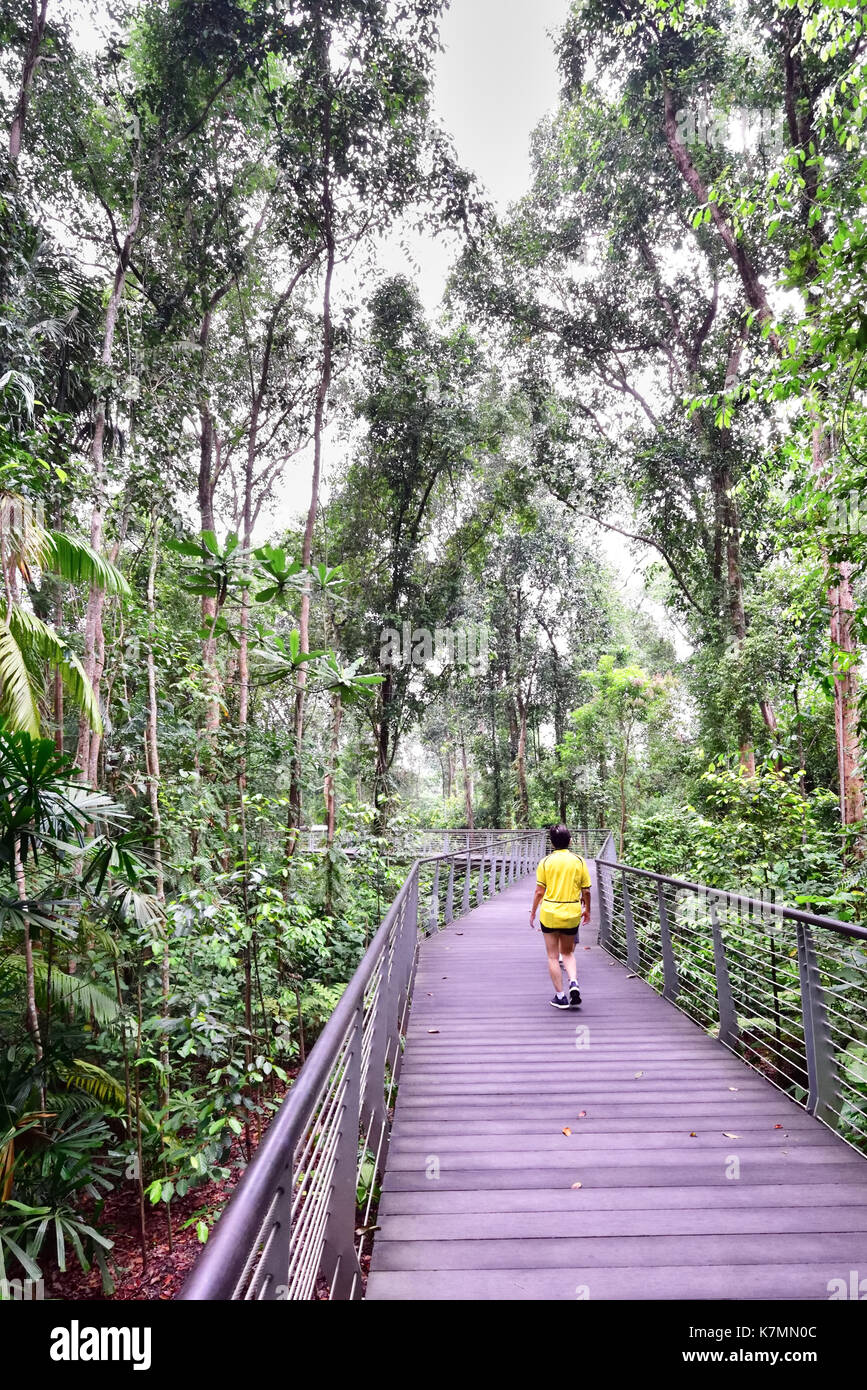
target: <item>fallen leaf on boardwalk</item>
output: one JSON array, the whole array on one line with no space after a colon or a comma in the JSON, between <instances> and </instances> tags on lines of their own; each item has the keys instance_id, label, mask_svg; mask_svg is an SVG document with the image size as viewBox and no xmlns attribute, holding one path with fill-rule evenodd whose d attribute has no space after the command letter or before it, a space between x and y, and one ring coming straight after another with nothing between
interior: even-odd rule
<instances>
[{"instance_id":1,"label":"fallen leaf on boardwalk","mask_svg":"<svg viewBox=\"0 0 867 1390\"><path fill-rule=\"evenodd\" d=\"M634 1075L636 1079L640 1078L644 1076L644 1072L643 1071L639 1071L634 1074Z\"/></svg>"},{"instance_id":2,"label":"fallen leaf on boardwalk","mask_svg":"<svg viewBox=\"0 0 867 1390\"><path fill-rule=\"evenodd\" d=\"M585 1118L587 1114L587 1113L584 1109L583 1111L579 1112L578 1119Z\"/></svg>"},{"instance_id":3,"label":"fallen leaf on boardwalk","mask_svg":"<svg viewBox=\"0 0 867 1390\"><path fill-rule=\"evenodd\" d=\"M567 1127L563 1127L562 1133L566 1136L571 1136L572 1132L571 1128Z\"/></svg>"},{"instance_id":4,"label":"fallen leaf on boardwalk","mask_svg":"<svg viewBox=\"0 0 867 1390\"><path fill-rule=\"evenodd\" d=\"M462 936L465 934L462 932L456 932L455 935L458 936Z\"/></svg>"},{"instance_id":5,"label":"fallen leaf on boardwalk","mask_svg":"<svg viewBox=\"0 0 867 1390\"><path fill-rule=\"evenodd\" d=\"M774 1128L777 1130L781 1130L783 1128L782 1124L775 1124Z\"/></svg>"},{"instance_id":6,"label":"fallen leaf on boardwalk","mask_svg":"<svg viewBox=\"0 0 867 1390\"><path fill-rule=\"evenodd\" d=\"M692 1132L691 1131L689 1137L698 1137L697 1132Z\"/></svg>"},{"instance_id":7,"label":"fallen leaf on boardwalk","mask_svg":"<svg viewBox=\"0 0 867 1390\"><path fill-rule=\"evenodd\" d=\"M639 978L639 976L633 973L627 975L627 979L634 979Z\"/></svg>"},{"instance_id":8,"label":"fallen leaf on boardwalk","mask_svg":"<svg viewBox=\"0 0 867 1390\"><path fill-rule=\"evenodd\" d=\"M730 1132L723 1131L723 1136L732 1139L739 1139L741 1136L738 1134Z\"/></svg>"},{"instance_id":9,"label":"fallen leaf on boardwalk","mask_svg":"<svg viewBox=\"0 0 867 1390\"><path fill-rule=\"evenodd\" d=\"M581 1182L577 1182L572 1184L572 1190L580 1189L583 1186Z\"/></svg>"},{"instance_id":10,"label":"fallen leaf on boardwalk","mask_svg":"<svg viewBox=\"0 0 867 1390\"><path fill-rule=\"evenodd\" d=\"M727 1089L732 1092L736 1092L740 1089L737 1087L733 1087L733 1086Z\"/></svg>"},{"instance_id":11,"label":"fallen leaf on boardwalk","mask_svg":"<svg viewBox=\"0 0 867 1390\"><path fill-rule=\"evenodd\" d=\"M582 948L586 951L588 951L592 949L592 948L588 946L586 946Z\"/></svg>"},{"instance_id":12,"label":"fallen leaf on boardwalk","mask_svg":"<svg viewBox=\"0 0 867 1390\"><path fill-rule=\"evenodd\" d=\"M358 1236L363 1236L380 1229L380 1225L371 1225L371 1226L356 1228L355 1233Z\"/></svg>"},{"instance_id":13,"label":"fallen leaf on boardwalk","mask_svg":"<svg viewBox=\"0 0 867 1390\"><path fill-rule=\"evenodd\" d=\"M437 1028L430 1028L427 1030L429 1034L437 1034L441 1031Z\"/></svg>"}]
</instances>

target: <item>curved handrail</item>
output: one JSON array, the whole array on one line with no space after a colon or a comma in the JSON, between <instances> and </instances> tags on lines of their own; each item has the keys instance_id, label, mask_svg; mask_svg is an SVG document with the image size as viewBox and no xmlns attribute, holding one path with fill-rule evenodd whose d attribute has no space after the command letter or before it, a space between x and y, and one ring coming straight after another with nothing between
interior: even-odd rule
<instances>
[{"instance_id":1,"label":"curved handrail","mask_svg":"<svg viewBox=\"0 0 867 1390\"><path fill-rule=\"evenodd\" d=\"M867 928L732 890L719 889L618 862L609 836L597 860L600 913L600 944L634 973L648 981L667 999L861 1151L867 1151L867 984Z\"/></svg>"},{"instance_id":2,"label":"curved handrail","mask_svg":"<svg viewBox=\"0 0 867 1390\"><path fill-rule=\"evenodd\" d=\"M427 933L456 916L534 871L544 848L544 831L490 831L486 842L452 853L416 859L332 1015L281 1105L179 1296L182 1300L297 1299L318 1297L323 1282L332 1298L359 1297L363 1283L356 1237L356 1193L359 1175L367 1168L368 1216L378 1175L383 1171L390 1130L391 1106L400 1070L403 1036L420 928ZM431 874L430 904L420 913L421 880ZM460 906L454 894L459 881L462 889Z\"/></svg>"}]
</instances>

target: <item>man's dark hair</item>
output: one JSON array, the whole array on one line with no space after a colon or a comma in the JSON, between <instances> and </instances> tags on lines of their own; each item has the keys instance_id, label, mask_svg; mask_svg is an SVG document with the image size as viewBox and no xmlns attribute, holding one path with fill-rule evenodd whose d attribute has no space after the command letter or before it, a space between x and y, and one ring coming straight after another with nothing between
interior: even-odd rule
<instances>
[{"instance_id":1,"label":"man's dark hair","mask_svg":"<svg viewBox=\"0 0 867 1390\"><path fill-rule=\"evenodd\" d=\"M550 838L553 845L556 850L567 849L571 842L571 833L565 824L561 823L550 829Z\"/></svg>"}]
</instances>

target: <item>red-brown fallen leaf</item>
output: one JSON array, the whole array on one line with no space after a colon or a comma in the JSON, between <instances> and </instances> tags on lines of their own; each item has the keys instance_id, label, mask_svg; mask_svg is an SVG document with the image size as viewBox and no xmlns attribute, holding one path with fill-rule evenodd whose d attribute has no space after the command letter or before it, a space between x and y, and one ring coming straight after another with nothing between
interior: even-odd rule
<instances>
[{"instance_id":1,"label":"red-brown fallen leaf","mask_svg":"<svg viewBox=\"0 0 867 1390\"><path fill-rule=\"evenodd\" d=\"M583 949L586 951L588 951L592 949L592 948L588 946L584 946Z\"/></svg>"},{"instance_id":2,"label":"red-brown fallen leaf","mask_svg":"<svg viewBox=\"0 0 867 1390\"><path fill-rule=\"evenodd\" d=\"M580 1119L585 1118L587 1114L586 1110L581 1110L583 1111L579 1112L578 1118Z\"/></svg>"},{"instance_id":3,"label":"red-brown fallen leaf","mask_svg":"<svg viewBox=\"0 0 867 1390\"><path fill-rule=\"evenodd\" d=\"M777 1130L781 1130L783 1127L783 1125L778 1123L773 1126Z\"/></svg>"},{"instance_id":4,"label":"red-brown fallen leaf","mask_svg":"<svg viewBox=\"0 0 867 1390\"><path fill-rule=\"evenodd\" d=\"M572 1130L568 1126L563 1128L562 1132L566 1137L571 1136Z\"/></svg>"},{"instance_id":5,"label":"red-brown fallen leaf","mask_svg":"<svg viewBox=\"0 0 867 1390\"><path fill-rule=\"evenodd\" d=\"M690 1133L689 1137L698 1137L697 1133L695 1131L691 1132Z\"/></svg>"}]
</instances>

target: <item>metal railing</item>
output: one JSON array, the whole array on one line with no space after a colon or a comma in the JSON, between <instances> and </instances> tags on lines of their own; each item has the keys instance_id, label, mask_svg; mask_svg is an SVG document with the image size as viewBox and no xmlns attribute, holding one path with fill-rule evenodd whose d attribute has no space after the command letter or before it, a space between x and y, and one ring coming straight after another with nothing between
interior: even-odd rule
<instances>
[{"instance_id":1,"label":"metal railing","mask_svg":"<svg viewBox=\"0 0 867 1390\"><path fill-rule=\"evenodd\" d=\"M490 845L493 838L504 832L489 829L402 827L389 833L386 838L389 852L397 857L413 858L443 854L453 854ZM327 841L327 828L322 825L301 828L297 833L297 848L302 852L319 852L325 848ZM362 850L374 837L373 831L362 830L340 831L336 843L344 850L350 852Z\"/></svg>"},{"instance_id":2,"label":"metal railing","mask_svg":"<svg viewBox=\"0 0 867 1390\"><path fill-rule=\"evenodd\" d=\"M418 941L533 872L547 848L544 831L484 832L475 843L466 837L460 850L416 861L335 1010L264 1137L179 1297L185 1300L354 1299L363 1291L362 1259L388 1148L393 1104L399 1075ZM575 842L591 855L603 841L604 832L578 831Z\"/></svg>"},{"instance_id":3,"label":"metal railing","mask_svg":"<svg viewBox=\"0 0 867 1390\"><path fill-rule=\"evenodd\" d=\"M618 863L612 836L608 836L597 860L600 913L599 944L749 1064L859 1149L867 1152L867 929L744 895L669 877Z\"/></svg>"}]
</instances>

